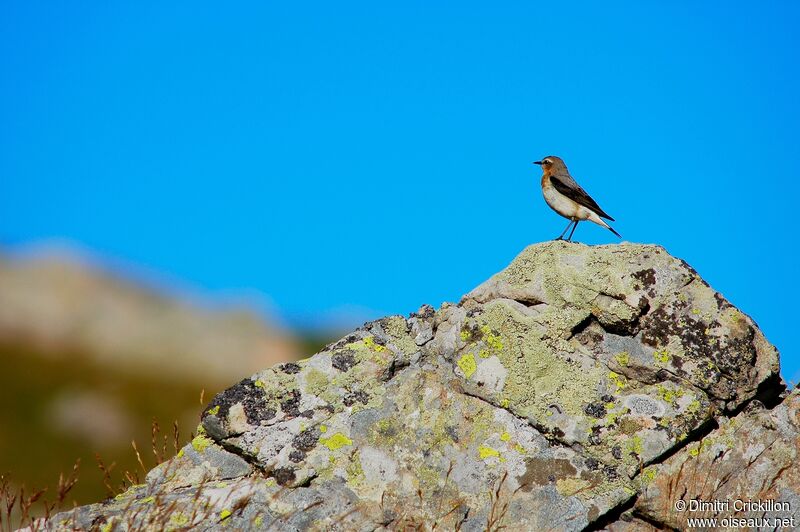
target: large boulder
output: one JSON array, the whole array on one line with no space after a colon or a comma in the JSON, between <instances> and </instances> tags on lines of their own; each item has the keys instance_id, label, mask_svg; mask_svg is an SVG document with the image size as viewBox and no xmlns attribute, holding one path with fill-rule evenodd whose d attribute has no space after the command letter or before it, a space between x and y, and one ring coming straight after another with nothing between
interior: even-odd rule
<instances>
[{"instance_id":1,"label":"large boulder","mask_svg":"<svg viewBox=\"0 0 800 532\"><path fill-rule=\"evenodd\" d=\"M791 466L798 452L798 395L787 396L779 374L778 354L752 321L706 284L691 267L659 247L629 244L591 247L575 243L551 242L528 247L506 268L467 294L458 305L445 304L438 310L425 306L409 317L393 316L369 323L310 358L260 371L215 397L202 413L202 434L171 460L151 471L146 482L113 499L56 516L49 526L106 526L164 528L189 526L297 530L369 530L411 527L470 530L549 530L683 528L692 511L676 512L675 502L684 498L772 499L800 509L800 479ZM738 516L792 517L782 507L774 511L738 512ZM719 511L717 517L734 516L734 511Z\"/></svg>"}]
</instances>

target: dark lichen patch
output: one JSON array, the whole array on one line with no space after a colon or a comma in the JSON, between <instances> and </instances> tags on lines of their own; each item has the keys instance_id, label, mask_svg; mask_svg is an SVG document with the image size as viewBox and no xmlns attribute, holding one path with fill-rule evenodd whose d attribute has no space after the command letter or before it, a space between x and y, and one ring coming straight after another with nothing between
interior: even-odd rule
<instances>
[{"instance_id":1,"label":"dark lichen patch","mask_svg":"<svg viewBox=\"0 0 800 532\"><path fill-rule=\"evenodd\" d=\"M288 467L281 467L273 470L271 475L276 481L278 485L285 486L291 484L296 478L295 469Z\"/></svg>"},{"instance_id":2,"label":"dark lichen patch","mask_svg":"<svg viewBox=\"0 0 800 532\"><path fill-rule=\"evenodd\" d=\"M686 306L686 304L677 305L673 304L659 306L642 319L642 342L647 345L654 348L665 347L668 343L671 335L677 335L679 331L679 327L674 318L680 309L674 307Z\"/></svg>"},{"instance_id":3,"label":"dark lichen patch","mask_svg":"<svg viewBox=\"0 0 800 532\"><path fill-rule=\"evenodd\" d=\"M305 460L306 454L304 451L299 450L295 449L295 450L291 451L289 455L289 460L293 462L294 463L299 463Z\"/></svg>"},{"instance_id":4,"label":"dark lichen patch","mask_svg":"<svg viewBox=\"0 0 800 532\"><path fill-rule=\"evenodd\" d=\"M275 417L276 413L275 409L267 407L266 398L263 391L250 379L243 380L214 397L205 410L203 416L209 415L212 410L218 418L224 419L233 405L241 403L248 422L253 425L258 425L262 421L267 421Z\"/></svg>"},{"instance_id":5,"label":"dark lichen patch","mask_svg":"<svg viewBox=\"0 0 800 532\"><path fill-rule=\"evenodd\" d=\"M616 445L612 447L611 452L612 456L616 459L618 460L622 459L622 451L620 446Z\"/></svg>"},{"instance_id":6,"label":"dark lichen patch","mask_svg":"<svg viewBox=\"0 0 800 532\"><path fill-rule=\"evenodd\" d=\"M349 407L353 405L358 402L365 405L369 402L369 395L365 392L361 390L356 391L348 393L344 396L343 401L344 405Z\"/></svg>"},{"instance_id":7,"label":"dark lichen patch","mask_svg":"<svg viewBox=\"0 0 800 532\"><path fill-rule=\"evenodd\" d=\"M477 322L465 322L461 330L461 338L466 342L470 343L474 343L479 341L483 338L484 334Z\"/></svg>"},{"instance_id":8,"label":"dark lichen patch","mask_svg":"<svg viewBox=\"0 0 800 532\"><path fill-rule=\"evenodd\" d=\"M295 374L299 372L301 368L298 364L294 363L286 363L278 366L281 371L287 374Z\"/></svg>"},{"instance_id":9,"label":"dark lichen patch","mask_svg":"<svg viewBox=\"0 0 800 532\"><path fill-rule=\"evenodd\" d=\"M467 312L467 317L472 318L473 318L483 313L483 309L480 307L473 307L475 308L470 308Z\"/></svg>"},{"instance_id":10,"label":"dark lichen patch","mask_svg":"<svg viewBox=\"0 0 800 532\"><path fill-rule=\"evenodd\" d=\"M596 418L604 418L607 412L604 404L599 402L595 402L587 404L584 408L584 413L589 416Z\"/></svg>"},{"instance_id":11,"label":"dark lichen patch","mask_svg":"<svg viewBox=\"0 0 800 532\"><path fill-rule=\"evenodd\" d=\"M691 277L686 281L686 284L696 281L700 282L704 286L710 288L710 286L698 273L694 268L685 261L681 259L678 259L683 267L691 273Z\"/></svg>"},{"instance_id":12,"label":"dark lichen patch","mask_svg":"<svg viewBox=\"0 0 800 532\"><path fill-rule=\"evenodd\" d=\"M576 477L577 472L576 468L571 464L569 460L563 459L530 458L525 461L526 468L525 472L519 479L520 485L525 486L524 491L531 491L534 487L542 486L555 482L561 479Z\"/></svg>"},{"instance_id":13,"label":"dark lichen patch","mask_svg":"<svg viewBox=\"0 0 800 532\"><path fill-rule=\"evenodd\" d=\"M320 436L320 432L318 428L314 427L303 431L295 437L292 442L292 446L296 449L303 451L311 451L317 444Z\"/></svg>"},{"instance_id":14,"label":"dark lichen patch","mask_svg":"<svg viewBox=\"0 0 800 532\"><path fill-rule=\"evenodd\" d=\"M325 351L332 351L338 349L344 348L346 345L351 344L358 342L361 338L357 335L352 333L337 341L326 346Z\"/></svg>"},{"instance_id":15,"label":"dark lichen patch","mask_svg":"<svg viewBox=\"0 0 800 532\"><path fill-rule=\"evenodd\" d=\"M299 406L301 395L298 390L292 390L287 393L289 397L280 402L282 412L288 417L296 417L302 414L299 409Z\"/></svg>"},{"instance_id":16,"label":"dark lichen patch","mask_svg":"<svg viewBox=\"0 0 800 532\"><path fill-rule=\"evenodd\" d=\"M585 465L590 471L595 471L600 469L602 465L598 460L592 457L586 458Z\"/></svg>"},{"instance_id":17,"label":"dark lichen patch","mask_svg":"<svg viewBox=\"0 0 800 532\"><path fill-rule=\"evenodd\" d=\"M354 351L350 350L347 350L334 353L331 359L332 366L338 370L344 372L346 372L357 364L356 355Z\"/></svg>"},{"instance_id":18,"label":"dark lichen patch","mask_svg":"<svg viewBox=\"0 0 800 532\"><path fill-rule=\"evenodd\" d=\"M454 443L458 443L459 441L458 427L453 425L447 425L445 428L445 432L451 439Z\"/></svg>"},{"instance_id":19,"label":"dark lichen patch","mask_svg":"<svg viewBox=\"0 0 800 532\"><path fill-rule=\"evenodd\" d=\"M410 313L409 318L413 318L416 317L424 319L428 319L434 317L435 313L435 309L431 305L425 304L419 308L417 312Z\"/></svg>"},{"instance_id":20,"label":"dark lichen patch","mask_svg":"<svg viewBox=\"0 0 800 532\"><path fill-rule=\"evenodd\" d=\"M587 319L581 322L572 329L571 338L575 340L582 345L593 351L597 346L601 345L604 339L604 328L594 316L590 315Z\"/></svg>"},{"instance_id":21,"label":"dark lichen patch","mask_svg":"<svg viewBox=\"0 0 800 532\"><path fill-rule=\"evenodd\" d=\"M603 472L608 480L615 480L620 477L617 470L615 467L608 465L603 465Z\"/></svg>"},{"instance_id":22,"label":"dark lichen patch","mask_svg":"<svg viewBox=\"0 0 800 532\"><path fill-rule=\"evenodd\" d=\"M673 302L672 306L661 306L643 320L642 342L656 349L666 349L671 339L677 338L685 355L677 361L670 359L670 364L679 376L685 376L684 366L687 357L700 362L698 369L693 372L695 383L707 390L711 389L716 397L729 399L736 395L736 383L748 376L748 369L755 361L757 354L754 346L755 330L748 322L743 321L739 333L734 336L730 334L719 337L709 332L724 328L717 319L710 323L687 312L681 313L681 319L674 319L679 312L687 307L687 303ZM717 299L717 305L724 305L721 299Z\"/></svg>"},{"instance_id":23,"label":"dark lichen patch","mask_svg":"<svg viewBox=\"0 0 800 532\"><path fill-rule=\"evenodd\" d=\"M656 281L655 270L652 268L648 268L636 272L632 274L632 277L641 283L641 288L649 288L655 285Z\"/></svg>"},{"instance_id":24,"label":"dark lichen patch","mask_svg":"<svg viewBox=\"0 0 800 532\"><path fill-rule=\"evenodd\" d=\"M732 307L732 306L720 293L716 292L714 294L714 298L716 302L718 310L722 311Z\"/></svg>"}]
</instances>

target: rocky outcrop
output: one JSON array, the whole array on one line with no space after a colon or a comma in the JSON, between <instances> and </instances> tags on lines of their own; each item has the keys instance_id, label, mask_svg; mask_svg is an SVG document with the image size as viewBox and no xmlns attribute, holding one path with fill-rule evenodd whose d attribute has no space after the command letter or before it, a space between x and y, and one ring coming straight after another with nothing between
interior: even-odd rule
<instances>
[{"instance_id":1,"label":"rocky outcrop","mask_svg":"<svg viewBox=\"0 0 800 532\"><path fill-rule=\"evenodd\" d=\"M408 528L474 530L635 530L659 527L686 528L686 517L789 518L800 508L800 481L795 469L800 433L797 392L787 396L779 374L778 355L751 320L706 284L691 267L658 247L628 244L591 247L559 241L527 247L508 267L466 295L458 305L445 304L438 310L425 306L408 318L395 316L371 322L305 361L268 368L221 393L203 411L200 435L177 456L148 473L147 482L110 500L57 516L50 526L231 527L290 530L372 530ZM769 500L788 504L791 510L743 511L728 509L677 512L677 500Z\"/></svg>"}]
</instances>

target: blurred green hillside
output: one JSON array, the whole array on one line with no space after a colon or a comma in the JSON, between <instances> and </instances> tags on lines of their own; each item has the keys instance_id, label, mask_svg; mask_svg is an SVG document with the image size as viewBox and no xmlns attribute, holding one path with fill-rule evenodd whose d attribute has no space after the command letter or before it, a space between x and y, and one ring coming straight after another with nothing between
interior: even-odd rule
<instances>
[{"instance_id":1,"label":"blurred green hillside","mask_svg":"<svg viewBox=\"0 0 800 532\"><path fill-rule=\"evenodd\" d=\"M311 354L330 339L322 333L297 335L267 322L247 308L216 308L186 301L112 274L86 262L60 256L11 257L0 255L0 458L0 474L7 474L16 486L55 488L60 473L69 473L77 459L81 460L79 481L69 496L78 504L99 501L108 495L94 455L99 453L107 468L113 464L110 482L115 488L122 483L126 470L144 478L130 441L135 440L147 468L155 464L152 440L153 421L160 427L156 449L170 457L174 450L174 422L179 430L179 446L187 442L196 428L201 407L201 393L207 403L213 395L260 369Z\"/></svg>"}]
</instances>

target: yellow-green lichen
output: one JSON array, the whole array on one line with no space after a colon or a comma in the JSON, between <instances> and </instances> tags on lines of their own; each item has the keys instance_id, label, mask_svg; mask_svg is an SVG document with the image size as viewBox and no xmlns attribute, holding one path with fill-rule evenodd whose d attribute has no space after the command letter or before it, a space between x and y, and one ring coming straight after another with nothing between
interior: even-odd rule
<instances>
[{"instance_id":1,"label":"yellow-green lichen","mask_svg":"<svg viewBox=\"0 0 800 532\"><path fill-rule=\"evenodd\" d=\"M185 453L183 448L182 448L178 451L177 456L178 458L182 458L183 457Z\"/></svg>"},{"instance_id":2,"label":"yellow-green lichen","mask_svg":"<svg viewBox=\"0 0 800 532\"><path fill-rule=\"evenodd\" d=\"M562 479L558 479L556 483L556 489L561 495L567 497L572 496L590 487L590 482L586 480L578 478L564 478Z\"/></svg>"},{"instance_id":3,"label":"yellow-green lichen","mask_svg":"<svg viewBox=\"0 0 800 532\"><path fill-rule=\"evenodd\" d=\"M633 453L637 455L641 456L644 450L644 446L642 438L638 435L632 435L628 441L628 450Z\"/></svg>"},{"instance_id":4,"label":"yellow-green lichen","mask_svg":"<svg viewBox=\"0 0 800 532\"><path fill-rule=\"evenodd\" d=\"M493 457L500 458L500 452L492 447L481 445L478 449L480 459L485 460L488 458Z\"/></svg>"},{"instance_id":5,"label":"yellow-green lichen","mask_svg":"<svg viewBox=\"0 0 800 532\"><path fill-rule=\"evenodd\" d=\"M642 484L646 485L652 483L656 476L657 471L655 467L650 467L641 472L641 480Z\"/></svg>"},{"instance_id":6,"label":"yellow-green lichen","mask_svg":"<svg viewBox=\"0 0 800 532\"><path fill-rule=\"evenodd\" d=\"M485 359L490 357L491 355L489 351L485 349L483 349L479 351L479 357Z\"/></svg>"},{"instance_id":7,"label":"yellow-green lichen","mask_svg":"<svg viewBox=\"0 0 800 532\"><path fill-rule=\"evenodd\" d=\"M224 509L220 512L219 516L219 520L221 521L226 519L232 515L232 511L228 509Z\"/></svg>"},{"instance_id":8,"label":"yellow-green lichen","mask_svg":"<svg viewBox=\"0 0 800 532\"><path fill-rule=\"evenodd\" d=\"M330 450L336 450L346 446L352 445L353 441L342 433L337 432L329 437L325 438L320 438L319 442L326 446Z\"/></svg>"},{"instance_id":9,"label":"yellow-green lichen","mask_svg":"<svg viewBox=\"0 0 800 532\"><path fill-rule=\"evenodd\" d=\"M212 408L208 410L208 414L212 415L216 415L219 413L220 407L221 406L217 405Z\"/></svg>"},{"instance_id":10,"label":"yellow-green lichen","mask_svg":"<svg viewBox=\"0 0 800 532\"><path fill-rule=\"evenodd\" d=\"M611 371L608 374L609 380L615 385L617 390L623 389L626 385L627 381L625 377L615 372Z\"/></svg>"},{"instance_id":11,"label":"yellow-green lichen","mask_svg":"<svg viewBox=\"0 0 800 532\"><path fill-rule=\"evenodd\" d=\"M621 366L625 367L629 365L630 361L630 356L628 352L624 351L617 353L614 357L615 361Z\"/></svg>"},{"instance_id":12,"label":"yellow-green lichen","mask_svg":"<svg viewBox=\"0 0 800 532\"><path fill-rule=\"evenodd\" d=\"M422 489L425 492L430 492L441 489L443 479L446 473L443 471L435 467L431 467L430 465L423 463L416 468L415 476L418 481L418 487Z\"/></svg>"},{"instance_id":13,"label":"yellow-green lichen","mask_svg":"<svg viewBox=\"0 0 800 532\"><path fill-rule=\"evenodd\" d=\"M503 432L500 437L501 441L507 442L508 441L511 439L511 435L507 432Z\"/></svg>"},{"instance_id":14,"label":"yellow-green lichen","mask_svg":"<svg viewBox=\"0 0 800 532\"><path fill-rule=\"evenodd\" d=\"M466 378L470 378L474 374L477 369L477 364L473 355L470 353L465 355L464 355L458 360L457 364L463 373Z\"/></svg>"},{"instance_id":15,"label":"yellow-green lichen","mask_svg":"<svg viewBox=\"0 0 800 532\"><path fill-rule=\"evenodd\" d=\"M420 349L408 331L408 322L401 316L392 316L382 320L382 326L384 330L392 339L392 344L403 352L408 354L412 354Z\"/></svg>"},{"instance_id":16,"label":"yellow-green lichen","mask_svg":"<svg viewBox=\"0 0 800 532\"><path fill-rule=\"evenodd\" d=\"M261 526L263 523L263 516L259 514L255 517L254 522L255 527L261 527Z\"/></svg>"},{"instance_id":17,"label":"yellow-green lichen","mask_svg":"<svg viewBox=\"0 0 800 532\"><path fill-rule=\"evenodd\" d=\"M149 504L154 502L155 501L155 497L153 496L149 496L140 500L141 503L144 504Z\"/></svg>"},{"instance_id":18,"label":"yellow-green lichen","mask_svg":"<svg viewBox=\"0 0 800 532\"><path fill-rule=\"evenodd\" d=\"M319 396L326 390L329 384L328 377L321 371L315 368L311 368L306 375L306 389L308 393Z\"/></svg>"},{"instance_id":19,"label":"yellow-green lichen","mask_svg":"<svg viewBox=\"0 0 800 532\"><path fill-rule=\"evenodd\" d=\"M512 408L516 415L541 420L548 420L549 405L557 403L565 415L578 417L583 416L583 407L594 398L597 382L603 378L600 368L576 369L575 364L560 354L575 349L567 342L555 349L551 341L542 339L541 330L543 316L532 317L522 314L515 308L500 300L494 300L484 305L484 312L476 317L482 331L488 330L498 338L515 338L515 342L507 342L503 349L492 352L508 372L502 398L508 400L508 408Z\"/></svg>"},{"instance_id":20,"label":"yellow-green lichen","mask_svg":"<svg viewBox=\"0 0 800 532\"><path fill-rule=\"evenodd\" d=\"M363 339L363 343L367 348L377 352L381 352L386 351L386 347L376 343L373 336L368 336Z\"/></svg>"},{"instance_id":21,"label":"yellow-green lichen","mask_svg":"<svg viewBox=\"0 0 800 532\"><path fill-rule=\"evenodd\" d=\"M687 413L691 415L695 414L700 410L701 406L700 400L696 399L695 398L686 408L686 413Z\"/></svg>"},{"instance_id":22,"label":"yellow-green lichen","mask_svg":"<svg viewBox=\"0 0 800 532\"><path fill-rule=\"evenodd\" d=\"M180 527L184 527L189 524L189 517L181 511L176 511L171 514L169 524L173 527L179 528Z\"/></svg>"},{"instance_id":23,"label":"yellow-green lichen","mask_svg":"<svg viewBox=\"0 0 800 532\"><path fill-rule=\"evenodd\" d=\"M661 351L655 351L653 354L654 361L658 364L665 365L669 363L671 359L671 355L670 355L668 350L663 350Z\"/></svg>"},{"instance_id":24,"label":"yellow-green lichen","mask_svg":"<svg viewBox=\"0 0 800 532\"><path fill-rule=\"evenodd\" d=\"M191 443L194 450L200 453L204 452L209 446L213 444L213 440L212 440L206 436L202 435L198 435L193 439Z\"/></svg>"},{"instance_id":25,"label":"yellow-green lichen","mask_svg":"<svg viewBox=\"0 0 800 532\"><path fill-rule=\"evenodd\" d=\"M105 525L100 528L101 532L110 532L114 529L115 525L115 519L111 518Z\"/></svg>"},{"instance_id":26,"label":"yellow-green lichen","mask_svg":"<svg viewBox=\"0 0 800 532\"><path fill-rule=\"evenodd\" d=\"M347 482L352 486L356 486L362 483L365 479L365 477L361 463L360 456L357 451L351 458L346 467L345 470L347 474Z\"/></svg>"},{"instance_id":27,"label":"yellow-green lichen","mask_svg":"<svg viewBox=\"0 0 800 532\"><path fill-rule=\"evenodd\" d=\"M373 444L382 447L388 447L400 442L403 438L403 425L398 423L391 416L377 421L372 425L368 434L368 441Z\"/></svg>"},{"instance_id":28,"label":"yellow-green lichen","mask_svg":"<svg viewBox=\"0 0 800 532\"><path fill-rule=\"evenodd\" d=\"M659 396L665 401L671 404L676 402L678 399L684 395L684 391L679 388L675 388L667 387L663 385L658 385L657 390Z\"/></svg>"},{"instance_id":29,"label":"yellow-green lichen","mask_svg":"<svg viewBox=\"0 0 800 532\"><path fill-rule=\"evenodd\" d=\"M612 411L608 411L604 419L604 425L608 427L609 426L614 425L617 421L619 417L623 412Z\"/></svg>"},{"instance_id":30,"label":"yellow-green lichen","mask_svg":"<svg viewBox=\"0 0 800 532\"><path fill-rule=\"evenodd\" d=\"M503 349L503 343L499 335L495 334L488 325L481 326L481 331L484 336L484 340L489 347L493 350L498 351Z\"/></svg>"}]
</instances>

